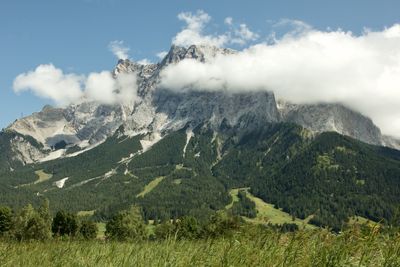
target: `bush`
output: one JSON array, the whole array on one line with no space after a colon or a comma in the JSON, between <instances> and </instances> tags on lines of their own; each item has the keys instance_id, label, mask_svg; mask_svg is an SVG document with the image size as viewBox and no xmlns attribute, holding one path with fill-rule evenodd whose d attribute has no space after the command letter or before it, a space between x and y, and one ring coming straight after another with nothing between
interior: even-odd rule
<instances>
[{"instance_id":1,"label":"bush","mask_svg":"<svg viewBox=\"0 0 400 267\"><path fill-rule=\"evenodd\" d=\"M176 226L176 233L178 238L181 239L195 239L199 237L202 229L196 218L192 216L185 216L178 220L177 219Z\"/></svg>"},{"instance_id":2,"label":"bush","mask_svg":"<svg viewBox=\"0 0 400 267\"><path fill-rule=\"evenodd\" d=\"M170 221L157 225L154 232L156 239L166 239L170 238L185 239L214 238L224 236L232 236L235 230L238 230L242 224L243 220L238 216L233 216L223 211L221 211L212 215L205 224L201 225L195 217L191 216L185 216L179 219L172 223Z\"/></svg>"},{"instance_id":3,"label":"bush","mask_svg":"<svg viewBox=\"0 0 400 267\"><path fill-rule=\"evenodd\" d=\"M55 236L64 236L66 235L71 236L75 236L79 228L79 224L76 215L63 211L58 211L55 216L53 220L52 227L52 231Z\"/></svg>"},{"instance_id":4,"label":"bush","mask_svg":"<svg viewBox=\"0 0 400 267\"><path fill-rule=\"evenodd\" d=\"M254 218L257 216L257 212L255 204L252 200L247 197L246 191L242 190L241 189L238 193L239 202L234 202L234 203L232 207L232 213L235 215L244 216L250 218Z\"/></svg>"},{"instance_id":5,"label":"bush","mask_svg":"<svg viewBox=\"0 0 400 267\"><path fill-rule=\"evenodd\" d=\"M106 225L106 230L105 234L107 239L114 240L124 241L141 240L147 237L145 225L141 214L139 209L133 206L129 210L125 210L120 212L111 218Z\"/></svg>"},{"instance_id":6,"label":"bush","mask_svg":"<svg viewBox=\"0 0 400 267\"><path fill-rule=\"evenodd\" d=\"M48 210L46 211L47 207L41 207L39 212L37 211L29 204L20 211L15 217L13 221L13 226L12 231L15 238L20 241L27 240L45 240L51 238L51 225L48 219Z\"/></svg>"},{"instance_id":7,"label":"bush","mask_svg":"<svg viewBox=\"0 0 400 267\"><path fill-rule=\"evenodd\" d=\"M299 228L297 224L293 223L285 223L280 226L280 231L284 233L289 232L294 232L299 230Z\"/></svg>"},{"instance_id":8,"label":"bush","mask_svg":"<svg viewBox=\"0 0 400 267\"><path fill-rule=\"evenodd\" d=\"M0 236L3 236L10 231L12 224L13 215L12 214L12 210L8 207L6 207L0 206Z\"/></svg>"},{"instance_id":9,"label":"bush","mask_svg":"<svg viewBox=\"0 0 400 267\"><path fill-rule=\"evenodd\" d=\"M155 238L158 239L167 239L172 237L175 236L176 232L176 224L169 221L167 221L156 226L155 231L154 229Z\"/></svg>"},{"instance_id":10,"label":"bush","mask_svg":"<svg viewBox=\"0 0 400 267\"><path fill-rule=\"evenodd\" d=\"M97 237L98 229L97 224L91 221L83 221L81 224L79 231L82 237L87 240L94 239Z\"/></svg>"},{"instance_id":11,"label":"bush","mask_svg":"<svg viewBox=\"0 0 400 267\"><path fill-rule=\"evenodd\" d=\"M240 228L242 221L240 217L236 216L232 216L223 212L217 212L216 214L212 215L209 221L205 227L204 228L204 235L207 237L216 238L214 237L224 236L228 236L232 235L234 230L238 230Z\"/></svg>"}]
</instances>

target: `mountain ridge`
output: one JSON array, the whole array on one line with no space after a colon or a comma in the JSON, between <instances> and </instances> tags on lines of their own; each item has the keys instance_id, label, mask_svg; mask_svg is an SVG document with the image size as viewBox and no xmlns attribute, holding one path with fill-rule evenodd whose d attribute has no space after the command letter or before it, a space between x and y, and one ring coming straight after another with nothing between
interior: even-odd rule
<instances>
[{"instance_id":1,"label":"mountain ridge","mask_svg":"<svg viewBox=\"0 0 400 267\"><path fill-rule=\"evenodd\" d=\"M44 149L26 153L32 150L25 142L12 146L16 153L24 156L19 159L25 163L33 163L47 158L52 159L66 155L59 152L53 153L56 147L63 149L67 146L74 146L83 149L94 146L102 142L112 135L120 126L124 126L129 135L147 133L154 136L177 130L190 122L194 128L199 122L210 121L217 128L222 122L233 124L238 123L241 116L252 117L253 128L266 122L290 122L298 124L318 134L322 132L333 131L346 135L371 144L390 146L400 150L400 143L394 138L383 136L377 126L368 118L340 104L320 104L298 105L285 102L276 102L273 92L260 92L232 93L225 91L199 91L187 90L183 92L172 91L164 88L158 88L159 76L160 72L170 64L176 64L185 59L193 59L204 63L218 55L233 54L234 50L203 46L193 46L187 48L172 46L169 52L159 63L146 65L133 62L127 59L119 61L112 72L114 78L121 73L136 73L137 77L139 101L133 106L120 104L108 105L92 102L85 102L61 108L44 107L41 111L17 120L5 129L30 136L43 145Z\"/></svg>"}]
</instances>

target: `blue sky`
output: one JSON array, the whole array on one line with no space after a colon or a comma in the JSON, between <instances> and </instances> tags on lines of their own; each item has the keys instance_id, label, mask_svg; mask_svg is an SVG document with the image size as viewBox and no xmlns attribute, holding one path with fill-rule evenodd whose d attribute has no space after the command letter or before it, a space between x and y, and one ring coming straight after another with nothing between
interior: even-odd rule
<instances>
[{"instance_id":1,"label":"blue sky","mask_svg":"<svg viewBox=\"0 0 400 267\"><path fill-rule=\"evenodd\" d=\"M199 1L183 0L136 1L116 0L88 0L8 1L0 1L0 128L5 127L15 119L41 109L43 105L52 102L34 96L28 92L23 92L18 95L13 92L12 87L13 81L18 74L31 70L41 64L52 63L66 72L85 74L90 72L112 69L117 60L107 47L112 40L123 40L130 49L129 56L136 60L146 58L156 60L155 54L161 51L168 50L171 44L171 40L184 24L176 18L178 14L185 11L195 12L200 9L208 13L212 18L208 30L212 32L223 31L225 17L232 17L237 23L245 23L255 32L262 36L267 36L272 29L272 25L283 19L294 19L303 21L318 29L324 30L328 28L335 29L339 28L360 34L365 26L376 31L399 22L400 1L374 1L370 0L336 1L307 0L301 1L265 1L203 0Z\"/></svg>"}]
</instances>

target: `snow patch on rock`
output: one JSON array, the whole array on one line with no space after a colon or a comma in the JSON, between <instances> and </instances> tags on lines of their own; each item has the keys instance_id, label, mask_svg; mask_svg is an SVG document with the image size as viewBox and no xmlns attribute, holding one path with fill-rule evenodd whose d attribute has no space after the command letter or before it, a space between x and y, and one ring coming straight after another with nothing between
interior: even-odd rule
<instances>
[{"instance_id":1,"label":"snow patch on rock","mask_svg":"<svg viewBox=\"0 0 400 267\"><path fill-rule=\"evenodd\" d=\"M56 159L61 157L65 154L66 150L67 149L61 149L54 151L49 154L45 157L39 160L39 162L44 162Z\"/></svg>"},{"instance_id":2,"label":"snow patch on rock","mask_svg":"<svg viewBox=\"0 0 400 267\"><path fill-rule=\"evenodd\" d=\"M86 152L92 149L105 142L105 140L103 140L95 144L89 145L85 144L79 145L82 149L83 148L85 149L69 154L65 156L67 157L74 157Z\"/></svg>"},{"instance_id":3,"label":"snow patch on rock","mask_svg":"<svg viewBox=\"0 0 400 267\"><path fill-rule=\"evenodd\" d=\"M151 147L162 139L161 133L157 132L156 132L149 135L144 139L140 140L140 141L142 148L143 153L149 150Z\"/></svg>"},{"instance_id":4,"label":"snow patch on rock","mask_svg":"<svg viewBox=\"0 0 400 267\"><path fill-rule=\"evenodd\" d=\"M186 150L191 138L194 137L194 134L192 129L188 128L186 131L186 143L183 149L183 156L185 159Z\"/></svg>"},{"instance_id":5,"label":"snow patch on rock","mask_svg":"<svg viewBox=\"0 0 400 267\"><path fill-rule=\"evenodd\" d=\"M69 178L67 177L65 178L64 178L55 182L55 186L61 189L62 188L64 187L65 183Z\"/></svg>"},{"instance_id":6,"label":"snow patch on rock","mask_svg":"<svg viewBox=\"0 0 400 267\"><path fill-rule=\"evenodd\" d=\"M112 170L104 174L104 178L106 178L106 179L111 177L116 174L117 174L117 173L115 169L112 169Z\"/></svg>"}]
</instances>

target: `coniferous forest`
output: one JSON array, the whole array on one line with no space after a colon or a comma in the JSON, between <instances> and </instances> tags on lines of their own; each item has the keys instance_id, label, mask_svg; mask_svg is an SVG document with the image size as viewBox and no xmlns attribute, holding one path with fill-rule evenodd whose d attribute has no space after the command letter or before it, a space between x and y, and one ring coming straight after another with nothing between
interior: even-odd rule
<instances>
[{"instance_id":1,"label":"coniferous forest","mask_svg":"<svg viewBox=\"0 0 400 267\"><path fill-rule=\"evenodd\" d=\"M256 130L242 131L227 127L216 133L203 124L193 130L194 134L187 143L186 129L169 134L143 153L140 141L144 136L127 137L123 135L123 129L97 147L79 155L33 165L13 166L13 171L3 170L0 175L0 203L16 210L29 204L38 205L44 199L49 199L51 211L64 210L70 212L91 211L94 219L99 222L108 220L119 211L135 205L142 209L144 220L162 221L171 220L185 216L192 216L204 221L216 212L222 210L233 201L230 191L236 188L248 188L248 192L291 216L302 220L309 218L309 224L340 231L352 217L357 216L386 225L398 225L400 196L400 152L389 148L373 146L335 133L325 133L315 136L302 127L290 124L270 124ZM239 193L239 201L232 206L235 215L255 217L256 212L251 202L247 201L246 192ZM62 188L56 186L56 182L66 178Z\"/></svg>"}]
</instances>

